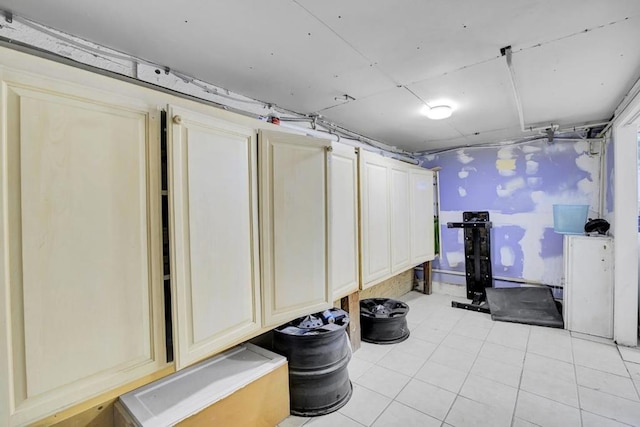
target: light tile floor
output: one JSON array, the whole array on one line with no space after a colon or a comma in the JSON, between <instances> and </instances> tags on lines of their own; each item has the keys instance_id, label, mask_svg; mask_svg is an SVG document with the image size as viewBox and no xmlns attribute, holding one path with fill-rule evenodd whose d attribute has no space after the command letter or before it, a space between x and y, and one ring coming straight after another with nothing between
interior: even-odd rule
<instances>
[{"instance_id":1,"label":"light tile floor","mask_svg":"<svg viewBox=\"0 0 640 427\"><path fill-rule=\"evenodd\" d=\"M347 405L336 412L322 417L308 418L292 416L280 423L280 427L314 426L323 427L399 426L403 427L532 426L585 427L640 426L640 349L617 347L610 341L557 329L491 321L490 315L452 308L451 301L458 298L440 294L426 295L412 292L401 298L411 306L407 319L412 334L406 342L390 345L364 344L354 353L348 368L354 389L353 396Z\"/></svg>"}]
</instances>

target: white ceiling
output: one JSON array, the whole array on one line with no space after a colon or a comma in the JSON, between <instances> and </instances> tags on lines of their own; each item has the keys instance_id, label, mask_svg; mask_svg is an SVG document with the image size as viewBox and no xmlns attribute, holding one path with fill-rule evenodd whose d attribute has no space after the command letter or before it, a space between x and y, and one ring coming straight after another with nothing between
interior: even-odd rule
<instances>
[{"instance_id":1,"label":"white ceiling","mask_svg":"<svg viewBox=\"0 0 640 427\"><path fill-rule=\"evenodd\" d=\"M153 0L58 0L52 3L34 0L0 0L0 7L21 16L86 39L165 66L244 95L301 113L319 113L327 120L374 139L412 152L521 138L532 133L522 131L506 58L500 54L500 48L511 45L513 54L513 69L525 126L547 126L555 124L565 127L609 120L615 108L640 76L640 0L410 0L396 1L374 0L243 0L192 0L184 3ZM453 117L433 122L418 113L423 104L436 105L444 100L454 107ZM354 101L335 100L347 93Z\"/></svg>"}]
</instances>

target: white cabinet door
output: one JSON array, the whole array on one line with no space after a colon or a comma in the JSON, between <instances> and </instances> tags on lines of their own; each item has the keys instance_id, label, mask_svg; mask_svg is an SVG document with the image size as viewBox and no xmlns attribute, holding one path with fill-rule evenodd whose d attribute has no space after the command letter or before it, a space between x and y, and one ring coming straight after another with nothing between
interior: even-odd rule
<instances>
[{"instance_id":1,"label":"white cabinet door","mask_svg":"<svg viewBox=\"0 0 640 427\"><path fill-rule=\"evenodd\" d=\"M564 235L564 258L565 274L563 314L566 329L582 333L608 338L613 338L613 240L609 237L597 237L574 235Z\"/></svg>"},{"instance_id":2,"label":"white cabinet door","mask_svg":"<svg viewBox=\"0 0 640 427\"><path fill-rule=\"evenodd\" d=\"M358 273L358 179L358 158L357 149L347 145L333 142L330 160L331 164L331 215L330 219L331 231L331 249L330 253L331 267L331 281L334 301L359 290Z\"/></svg>"},{"instance_id":3,"label":"white cabinet door","mask_svg":"<svg viewBox=\"0 0 640 427\"><path fill-rule=\"evenodd\" d=\"M435 255L434 236L434 190L433 183L434 177L433 172L425 169L412 168L410 173L411 195L411 264L416 265L434 259Z\"/></svg>"},{"instance_id":4,"label":"white cabinet door","mask_svg":"<svg viewBox=\"0 0 640 427\"><path fill-rule=\"evenodd\" d=\"M329 286L328 231L328 153L331 142L315 138L269 131L260 131L259 151L260 159L260 214L262 278L263 282L263 313L265 326L273 326L284 323L297 317L326 309L330 306L332 292Z\"/></svg>"},{"instance_id":5,"label":"white cabinet door","mask_svg":"<svg viewBox=\"0 0 640 427\"><path fill-rule=\"evenodd\" d=\"M238 126L207 116L174 107L170 111L171 131L169 154L169 173L172 222L172 286L174 297L176 363L178 370L237 342L239 338L261 328L257 214L257 150L255 130Z\"/></svg>"},{"instance_id":6,"label":"white cabinet door","mask_svg":"<svg viewBox=\"0 0 640 427\"><path fill-rule=\"evenodd\" d=\"M0 357L0 388L0 425L24 425L64 407L150 374L165 366L165 349L162 296L159 124L159 112L128 98L52 80L30 78L24 85L16 74L2 88L2 121L5 125L0 141L0 236L2 259L0 263L0 311L3 315L0 349L8 358Z\"/></svg>"},{"instance_id":7,"label":"white cabinet door","mask_svg":"<svg viewBox=\"0 0 640 427\"><path fill-rule=\"evenodd\" d=\"M361 283L363 288L371 286L387 277L391 274L391 267L389 190L390 182L388 162L382 156L362 150L360 154L361 212L361 223L362 245L361 257L362 277Z\"/></svg>"},{"instance_id":8,"label":"white cabinet door","mask_svg":"<svg viewBox=\"0 0 640 427\"><path fill-rule=\"evenodd\" d=\"M411 219L410 210L410 179L408 167L400 163L393 162L389 168L390 180L390 186L391 234L391 273L397 273L405 270L410 266L411 260L410 252L411 246L411 237L410 223Z\"/></svg>"}]
</instances>

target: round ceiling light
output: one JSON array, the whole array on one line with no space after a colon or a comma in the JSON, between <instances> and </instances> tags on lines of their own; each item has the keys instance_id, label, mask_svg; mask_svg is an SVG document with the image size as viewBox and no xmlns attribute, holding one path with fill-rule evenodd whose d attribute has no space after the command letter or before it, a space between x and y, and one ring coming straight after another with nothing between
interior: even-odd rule
<instances>
[{"instance_id":1,"label":"round ceiling light","mask_svg":"<svg viewBox=\"0 0 640 427\"><path fill-rule=\"evenodd\" d=\"M452 108L447 105L439 105L431 107L425 105L422 110L423 114L430 119L435 120L439 120L443 119L448 118L452 115Z\"/></svg>"}]
</instances>

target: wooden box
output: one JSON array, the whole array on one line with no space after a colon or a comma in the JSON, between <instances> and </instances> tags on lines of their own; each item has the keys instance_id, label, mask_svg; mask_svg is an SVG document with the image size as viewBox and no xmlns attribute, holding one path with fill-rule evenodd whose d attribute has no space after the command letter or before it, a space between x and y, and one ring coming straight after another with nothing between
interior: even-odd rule
<instances>
[{"instance_id":1,"label":"wooden box","mask_svg":"<svg viewBox=\"0 0 640 427\"><path fill-rule=\"evenodd\" d=\"M273 427L289 415L289 402L288 371L286 358L251 344L246 343L233 348L219 355L121 396L115 407L115 427L155 427L175 425L184 426L256 426Z\"/></svg>"}]
</instances>

